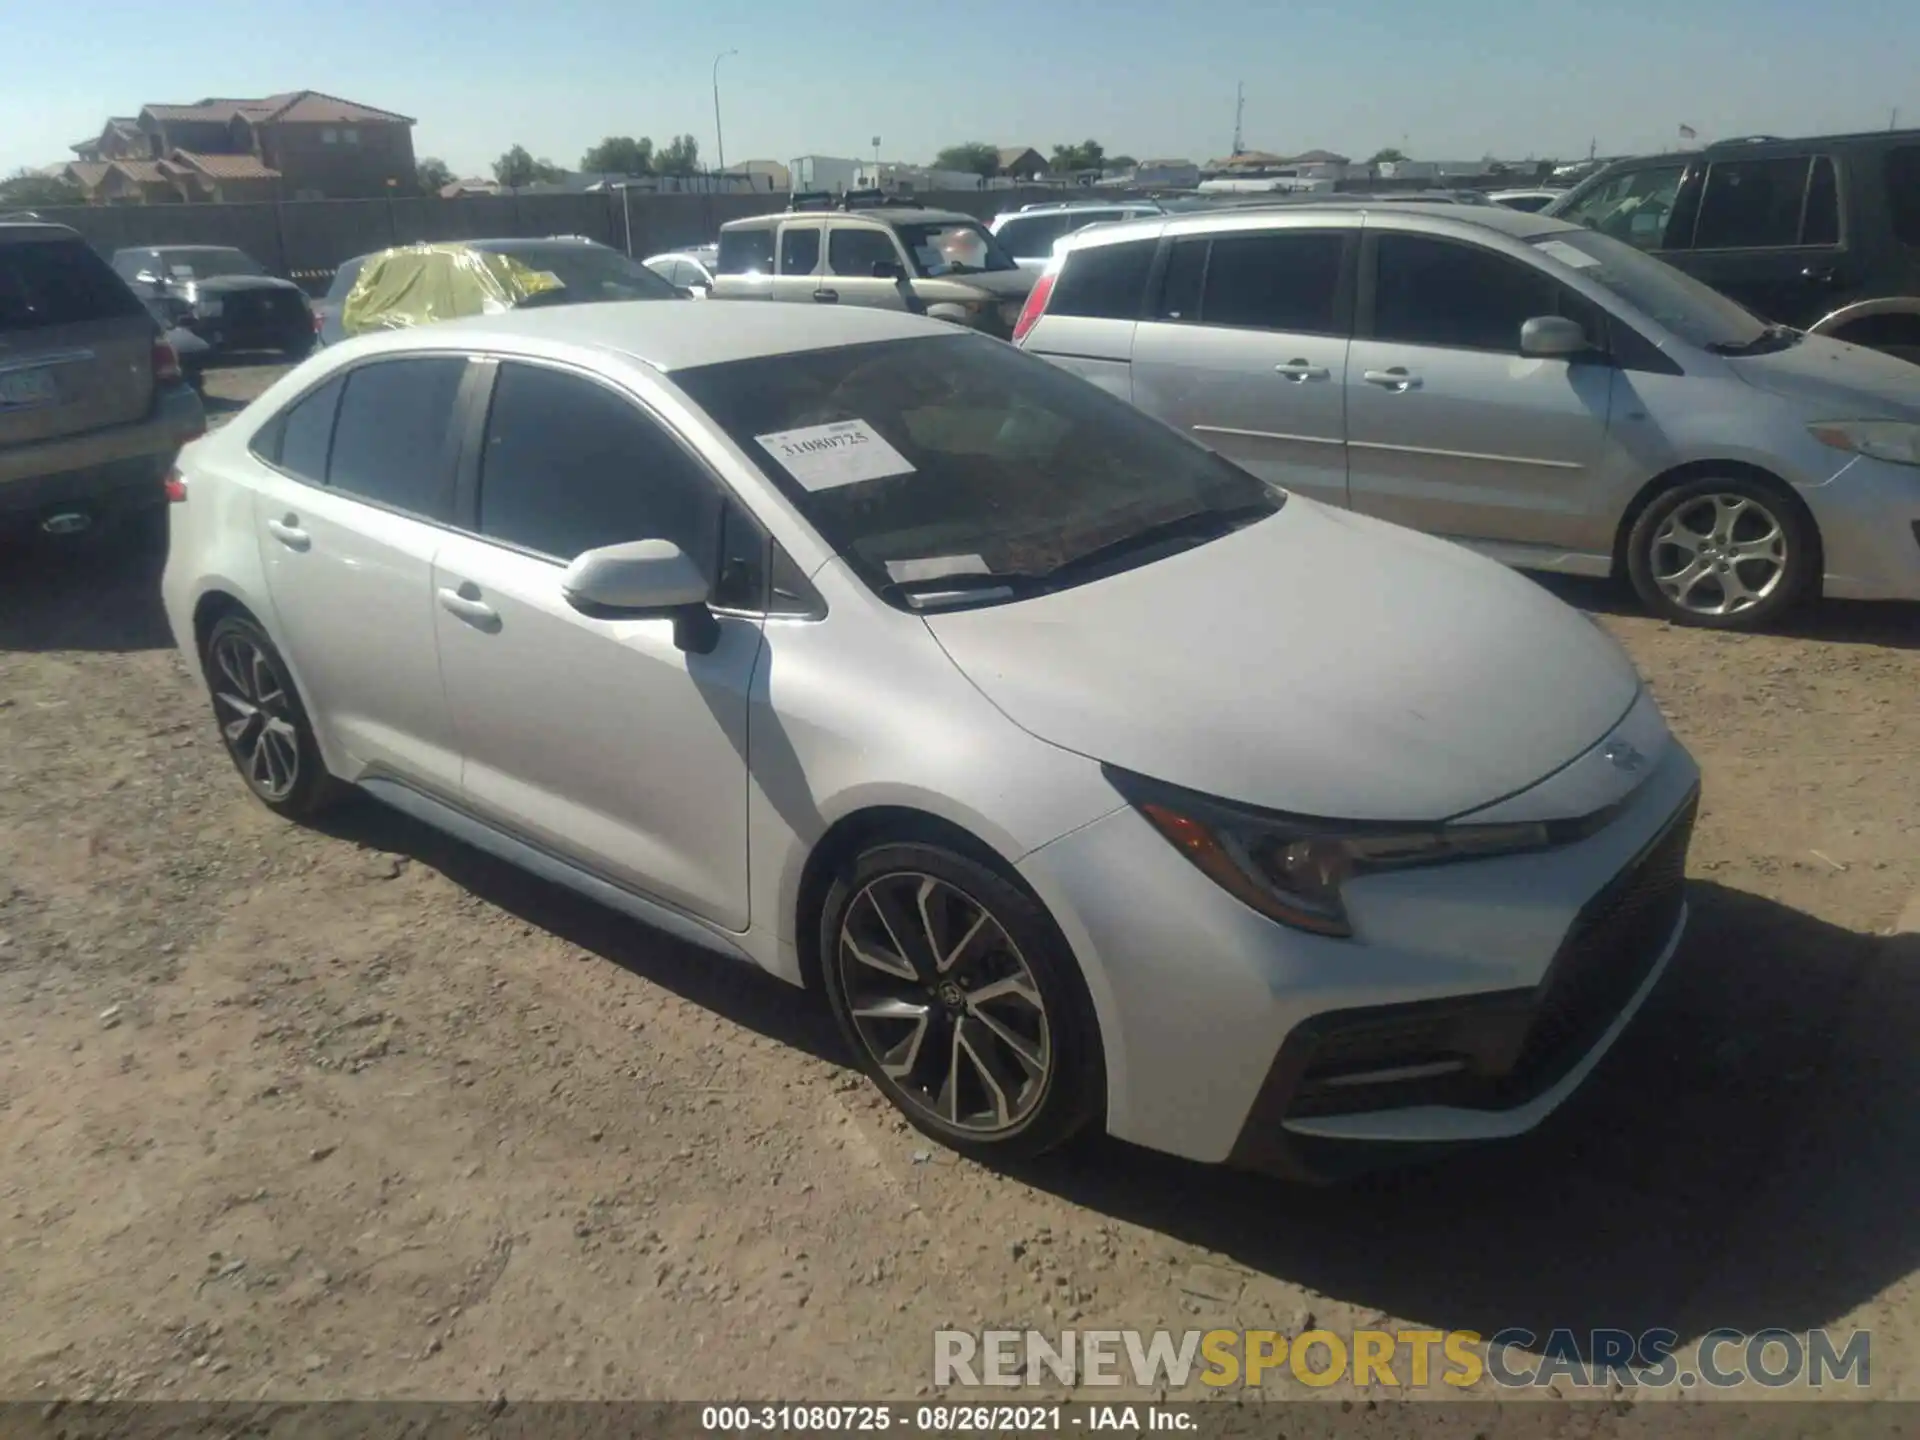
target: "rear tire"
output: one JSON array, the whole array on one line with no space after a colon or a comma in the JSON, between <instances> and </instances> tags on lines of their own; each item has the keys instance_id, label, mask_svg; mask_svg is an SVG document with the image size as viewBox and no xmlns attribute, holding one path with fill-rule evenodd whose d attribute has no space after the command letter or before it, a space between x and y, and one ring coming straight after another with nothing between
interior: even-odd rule
<instances>
[{"instance_id":1,"label":"rear tire","mask_svg":"<svg viewBox=\"0 0 1920 1440\"><path fill-rule=\"evenodd\" d=\"M987 1161L1028 1158L1056 1148L1078 1134L1103 1108L1104 1084L1097 1025L1083 978L1051 918L1028 893L979 860L933 843L881 841L853 856L833 881L820 912L820 952L826 995L843 1034L868 1076L915 1127L956 1151Z\"/></svg>"},{"instance_id":2,"label":"rear tire","mask_svg":"<svg viewBox=\"0 0 1920 1440\"><path fill-rule=\"evenodd\" d=\"M255 796L270 809L290 820L307 820L338 799L346 788L327 771L308 717L283 659L263 629L248 616L236 613L224 616L212 626L203 653L203 665L217 722L228 754Z\"/></svg>"},{"instance_id":3,"label":"rear tire","mask_svg":"<svg viewBox=\"0 0 1920 1440\"><path fill-rule=\"evenodd\" d=\"M1654 497L1632 526L1627 545L1628 572L1634 588L1649 611L1676 624L1746 632L1771 626L1818 589L1820 563L1817 530L1801 505L1782 487L1744 476L1704 477L1674 487Z\"/></svg>"}]
</instances>

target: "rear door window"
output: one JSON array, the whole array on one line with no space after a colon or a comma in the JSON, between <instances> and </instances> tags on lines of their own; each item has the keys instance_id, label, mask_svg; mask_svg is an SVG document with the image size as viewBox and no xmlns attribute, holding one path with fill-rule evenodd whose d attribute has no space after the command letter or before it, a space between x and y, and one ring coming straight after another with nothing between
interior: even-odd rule
<instances>
[{"instance_id":1,"label":"rear door window","mask_svg":"<svg viewBox=\"0 0 1920 1440\"><path fill-rule=\"evenodd\" d=\"M1812 157L1802 156L1715 162L1708 167L1692 247L1697 250L1740 248L1785 248L1818 241L1802 241L1802 229L1807 210L1813 167ZM1830 162L1825 165L1825 217L1816 220L1814 229L1837 233L1837 209Z\"/></svg>"},{"instance_id":2,"label":"rear door window","mask_svg":"<svg viewBox=\"0 0 1920 1440\"><path fill-rule=\"evenodd\" d=\"M768 226L721 232L715 273L725 275L772 274L774 267L774 231Z\"/></svg>"},{"instance_id":3,"label":"rear door window","mask_svg":"<svg viewBox=\"0 0 1920 1440\"><path fill-rule=\"evenodd\" d=\"M432 519L446 520L450 515L451 431L455 402L467 362L459 356L384 360L357 367L347 376L334 425L327 474L329 486L391 508Z\"/></svg>"},{"instance_id":4,"label":"rear door window","mask_svg":"<svg viewBox=\"0 0 1920 1440\"><path fill-rule=\"evenodd\" d=\"M78 237L0 242L0 332L26 331L132 317L150 321L146 308L108 264Z\"/></svg>"},{"instance_id":5,"label":"rear door window","mask_svg":"<svg viewBox=\"0 0 1920 1440\"><path fill-rule=\"evenodd\" d=\"M1060 272L1047 308L1050 314L1090 318L1133 320L1140 318L1157 241L1143 240L1091 246L1075 251Z\"/></svg>"},{"instance_id":6,"label":"rear door window","mask_svg":"<svg viewBox=\"0 0 1920 1440\"><path fill-rule=\"evenodd\" d=\"M821 248L821 229L816 226L787 226L781 231L779 271L781 275L798 276L812 275L817 270Z\"/></svg>"},{"instance_id":7,"label":"rear door window","mask_svg":"<svg viewBox=\"0 0 1920 1440\"><path fill-rule=\"evenodd\" d=\"M1341 269L1347 237L1339 231L1290 230L1181 239L1171 247L1157 311L1161 318L1199 324L1302 334L1346 335L1349 326L1341 311Z\"/></svg>"}]
</instances>

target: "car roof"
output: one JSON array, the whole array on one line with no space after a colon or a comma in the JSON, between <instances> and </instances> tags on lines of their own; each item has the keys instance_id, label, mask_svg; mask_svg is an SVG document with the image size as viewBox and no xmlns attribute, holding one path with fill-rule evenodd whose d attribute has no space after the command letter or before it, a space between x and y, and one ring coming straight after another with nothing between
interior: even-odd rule
<instances>
[{"instance_id":1,"label":"car roof","mask_svg":"<svg viewBox=\"0 0 1920 1440\"><path fill-rule=\"evenodd\" d=\"M159 244L125 247L116 253L174 252L195 253L233 253L248 254L241 247L225 245L185 244Z\"/></svg>"},{"instance_id":2,"label":"car roof","mask_svg":"<svg viewBox=\"0 0 1920 1440\"><path fill-rule=\"evenodd\" d=\"M1069 236L1060 243L1072 249L1168 234L1178 235L1203 234L1271 223L1271 228L1304 228L1317 216L1362 214L1384 228L1417 229L1429 225L1441 230L1461 226L1496 232L1524 242L1542 235L1578 230L1582 227L1537 214L1488 205L1394 203L1370 206L1364 197L1311 203L1288 203L1264 207L1253 205L1164 216L1151 216L1102 224Z\"/></svg>"},{"instance_id":3,"label":"car roof","mask_svg":"<svg viewBox=\"0 0 1920 1440\"><path fill-rule=\"evenodd\" d=\"M958 211L889 206L872 208L780 211L728 222L720 227L722 232L757 228L793 220L869 220L880 225L932 223L981 223L978 217Z\"/></svg>"},{"instance_id":4,"label":"car roof","mask_svg":"<svg viewBox=\"0 0 1920 1440\"><path fill-rule=\"evenodd\" d=\"M70 227L53 222L0 220L0 240L25 242L29 241L67 238L80 239L79 233Z\"/></svg>"},{"instance_id":5,"label":"car roof","mask_svg":"<svg viewBox=\"0 0 1920 1440\"><path fill-rule=\"evenodd\" d=\"M527 349L550 354L555 348L575 347L633 357L662 372L799 352L918 337L956 336L966 333L945 322L882 309L754 304L705 305L662 299L539 308L452 320L430 326L370 333L341 348L341 353L362 356L395 350L415 352L424 349L469 350L494 344L508 351Z\"/></svg>"}]
</instances>

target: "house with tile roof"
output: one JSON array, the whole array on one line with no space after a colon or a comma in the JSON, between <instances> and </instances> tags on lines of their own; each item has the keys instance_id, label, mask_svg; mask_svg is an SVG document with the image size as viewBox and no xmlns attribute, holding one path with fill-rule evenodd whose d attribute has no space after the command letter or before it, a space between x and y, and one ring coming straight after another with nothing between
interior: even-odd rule
<instances>
[{"instance_id":1,"label":"house with tile roof","mask_svg":"<svg viewBox=\"0 0 1920 1440\"><path fill-rule=\"evenodd\" d=\"M64 169L96 202L219 201L377 197L414 191L416 185L411 118L317 91L301 90L254 99L209 97L190 104L148 104L132 117L111 117L98 135L71 147L78 158Z\"/></svg>"}]
</instances>

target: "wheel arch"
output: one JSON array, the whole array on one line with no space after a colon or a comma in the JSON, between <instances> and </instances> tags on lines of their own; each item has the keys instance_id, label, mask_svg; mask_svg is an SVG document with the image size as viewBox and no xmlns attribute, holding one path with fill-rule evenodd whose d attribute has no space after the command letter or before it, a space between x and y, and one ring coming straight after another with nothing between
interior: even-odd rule
<instances>
[{"instance_id":1,"label":"wheel arch","mask_svg":"<svg viewBox=\"0 0 1920 1440\"><path fill-rule=\"evenodd\" d=\"M1617 525L1612 548L1612 576L1618 581L1627 575L1627 547L1633 528L1648 506L1664 491L1698 480L1719 476L1743 478L1768 487L1799 512L1814 540L1814 561L1809 598L1817 599L1821 591L1824 567L1823 543L1818 524L1811 510L1788 482L1761 466L1741 460L1707 459L1687 462L1664 471L1645 483L1625 508Z\"/></svg>"},{"instance_id":2,"label":"wheel arch","mask_svg":"<svg viewBox=\"0 0 1920 1440\"><path fill-rule=\"evenodd\" d=\"M1811 325L1806 333L1843 339L1841 332L1862 322L1890 319L1909 322L1920 331L1920 296L1892 296L1852 303L1829 313Z\"/></svg>"},{"instance_id":3,"label":"wheel arch","mask_svg":"<svg viewBox=\"0 0 1920 1440\"><path fill-rule=\"evenodd\" d=\"M198 669L203 686L209 683L205 674L206 647L214 627L226 616L237 615L259 627L275 649L311 726L324 763L329 771L336 776L341 773L333 737L323 718L314 708L310 689L297 664L288 653L269 618L222 584L216 582L208 586L195 600L191 613L194 647L193 664Z\"/></svg>"}]
</instances>

